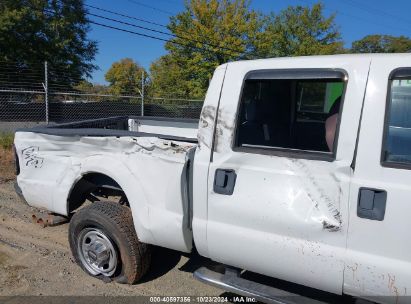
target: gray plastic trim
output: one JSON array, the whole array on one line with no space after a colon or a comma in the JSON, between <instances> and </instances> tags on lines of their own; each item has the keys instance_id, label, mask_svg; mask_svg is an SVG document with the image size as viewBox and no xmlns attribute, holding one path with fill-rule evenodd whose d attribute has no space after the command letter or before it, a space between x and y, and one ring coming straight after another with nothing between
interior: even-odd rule
<instances>
[{"instance_id":1,"label":"gray plastic trim","mask_svg":"<svg viewBox=\"0 0 411 304\"><path fill-rule=\"evenodd\" d=\"M389 80L400 79L407 79L411 78L411 68L409 67L400 67L402 68L398 68L392 71L389 76Z\"/></svg>"},{"instance_id":2,"label":"gray plastic trim","mask_svg":"<svg viewBox=\"0 0 411 304\"><path fill-rule=\"evenodd\" d=\"M321 68L317 69L313 68L314 69L278 69L262 70L252 71L247 74L245 80L259 80L263 79L266 80L279 79L283 80L298 79L339 79L344 80L347 78L347 74L345 71L338 69L325 69Z\"/></svg>"}]
</instances>

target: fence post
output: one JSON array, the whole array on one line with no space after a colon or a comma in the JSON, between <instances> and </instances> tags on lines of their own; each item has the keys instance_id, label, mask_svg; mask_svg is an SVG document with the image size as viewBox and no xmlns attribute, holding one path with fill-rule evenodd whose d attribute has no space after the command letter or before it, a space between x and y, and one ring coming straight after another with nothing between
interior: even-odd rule
<instances>
[{"instance_id":1,"label":"fence post","mask_svg":"<svg viewBox=\"0 0 411 304\"><path fill-rule=\"evenodd\" d=\"M45 76L44 80L45 80L44 86L45 94L45 102L46 118L46 122L48 125L49 121L49 109L48 92L48 63L46 60L44 63L44 72Z\"/></svg>"},{"instance_id":2,"label":"fence post","mask_svg":"<svg viewBox=\"0 0 411 304\"><path fill-rule=\"evenodd\" d=\"M141 98L141 116L144 116L144 69L142 72L142 80L141 85L142 83Z\"/></svg>"}]
</instances>

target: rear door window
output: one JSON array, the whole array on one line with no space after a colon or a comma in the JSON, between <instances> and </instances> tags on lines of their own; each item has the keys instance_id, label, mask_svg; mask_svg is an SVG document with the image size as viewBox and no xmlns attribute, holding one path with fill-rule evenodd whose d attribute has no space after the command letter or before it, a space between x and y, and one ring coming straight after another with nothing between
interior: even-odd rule
<instances>
[{"instance_id":1,"label":"rear door window","mask_svg":"<svg viewBox=\"0 0 411 304\"><path fill-rule=\"evenodd\" d=\"M411 68L407 68L405 69L398 69L391 74L387 104L386 115L386 120L384 134L384 140L382 158L383 164L390 165L397 165L409 167L411 168Z\"/></svg>"},{"instance_id":2,"label":"rear door window","mask_svg":"<svg viewBox=\"0 0 411 304\"><path fill-rule=\"evenodd\" d=\"M308 71L295 70L286 72L276 71L256 72L256 74L251 74L245 79L240 106L239 118L237 127L236 146L245 152L258 152L254 149L264 149L272 152L277 151L300 153L314 153L332 156L337 138L337 127L342 106L343 93L346 83L346 76L344 72L330 70ZM327 138L327 125L332 127L332 134ZM331 116L334 116L334 125L328 121Z\"/></svg>"}]
</instances>

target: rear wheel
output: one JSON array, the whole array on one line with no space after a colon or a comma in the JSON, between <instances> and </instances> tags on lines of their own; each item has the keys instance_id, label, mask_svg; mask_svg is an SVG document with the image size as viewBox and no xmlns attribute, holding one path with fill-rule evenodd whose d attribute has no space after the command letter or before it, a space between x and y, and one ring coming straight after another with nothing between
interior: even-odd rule
<instances>
[{"instance_id":1,"label":"rear wheel","mask_svg":"<svg viewBox=\"0 0 411 304\"><path fill-rule=\"evenodd\" d=\"M76 261L88 274L104 280L109 280L113 279L120 283L134 284L147 272L151 260L150 249L148 245L139 242L135 231L130 209L117 203L111 202L103 202L99 201L92 204L79 210L72 218L69 229L69 240L72 253Z\"/></svg>"}]
</instances>

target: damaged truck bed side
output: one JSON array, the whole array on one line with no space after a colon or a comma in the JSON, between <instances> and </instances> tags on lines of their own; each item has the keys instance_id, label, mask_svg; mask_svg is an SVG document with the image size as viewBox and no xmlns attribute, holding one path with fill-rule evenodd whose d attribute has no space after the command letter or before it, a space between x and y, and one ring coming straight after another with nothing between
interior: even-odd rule
<instances>
[{"instance_id":1,"label":"damaged truck bed side","mask_svg":"<svg viewBox=\"0 0 411 304\"><path fill-rule=\"evenodd\" d=\"M201 281L267 302L277 302L291 294L241 278L239 271L243 269L339 295L348 295L383 303L406 303L411 284L411 256L404 232L411 229L409 197L411 193L411 54L379 55L371 54L303 57L234 62L217 67L210 84L199 121L134 117L117 117L21 130L16 133L15 144L18 171L17 188L28 204L70 217L70 245L76 261L89 275L114 279L122 283L135 283L147 272L150 261L150 244L187 252L195 247L199 254L227 266L226 274L201 268L194 275Z\"/></svg>"}]
</instances>

